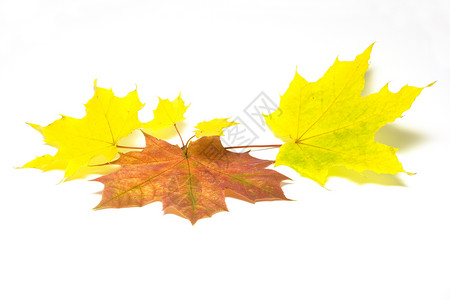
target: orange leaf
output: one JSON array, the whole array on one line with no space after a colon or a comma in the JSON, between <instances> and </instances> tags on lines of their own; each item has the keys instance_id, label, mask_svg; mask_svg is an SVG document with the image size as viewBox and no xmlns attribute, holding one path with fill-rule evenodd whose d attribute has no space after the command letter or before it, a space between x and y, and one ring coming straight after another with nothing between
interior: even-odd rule
<instances>
[{"instance_id":1,"label":"orange leaf","mask_svg":"<svg viewBox=\"0 0 450 300\"><path fill-rule=\"evenodd\" d=\"M234 153L224 149L218 136L208 137L203 137L191 143L184 149L144 133L146 140L146 147L140 152L135 151L124 154L114 163L121 165L121 169L95 180L105 184L102 199L96 209L131 207L143 206L156 201L162 201L164 213L172 213L190 220L192 224L201 219L222 211L227 211L225 200L226 192L230 192L245 201L253 203L260 201L281 200L287 200L280 186L280 182L289 178L273 170L264 169L274 161L262 160L251 156L247 153Z\"/></svg>"}]
</instances>

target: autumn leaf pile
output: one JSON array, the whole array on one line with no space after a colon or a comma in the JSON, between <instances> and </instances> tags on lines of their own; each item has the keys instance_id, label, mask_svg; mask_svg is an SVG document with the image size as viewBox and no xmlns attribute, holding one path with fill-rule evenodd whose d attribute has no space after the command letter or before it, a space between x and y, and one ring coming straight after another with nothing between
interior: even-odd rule
<instances>
[{"instance_id":1,"label":"autumn leaf pile","mask_svg":"<svg viewBox=\"0 0 450 300\"><path fill-rule=\"evenodd\" d=\"M352 61L336 61L317 82L308 82L297 73L280 101L278 110L264 118L276 137L283 141L275 161L263 160L251 156L249 152L239 153L231 152L222 146L220 139L224 129L238 124L225 118L201 122L195 126L194 134L185 144L176 124L181 122L188 107L180 96L173 100L160 99L152 120L142 123L138 118L138 113L143 107L136 90L121 98L115 96L112 90L101 88L94 83L95 94L86 104L86 115L80 119L64 116L45 127L34 124L29 124L43 135L45 143L58 149L56 154L37 157L22 167L44 170L65 170L64 178L72 177L80 168L89 168L94 158L103 157L108 163L121 166L116 170L95 180L104 184L102 199L95 209L134 207L143 206L156 201L162 202L164 213L175 214L194 222L222 211L227 211L225 197L230 196L252 203L261 201L288 200L280 187L281 182L289 178L274 170L265 168L273 163L290 167L303 176L325 185L329 171L333 167L342 166L359 172L371 170L377 173L392 174L405 172L395 153L397 149L374 141L374 135L383 126L401 116L404 111L408 110L423 88L405 86L397 93L390 92L387 85L377 93L362 97L361 92L364 87L364 75L368 68L372 45ZM120 146L120 140L138 129L142 130L146 143L144 148ZM160 131L171 127L180 135L181 146L171 144L154 136Z\"/></svg>"}]
</instances>

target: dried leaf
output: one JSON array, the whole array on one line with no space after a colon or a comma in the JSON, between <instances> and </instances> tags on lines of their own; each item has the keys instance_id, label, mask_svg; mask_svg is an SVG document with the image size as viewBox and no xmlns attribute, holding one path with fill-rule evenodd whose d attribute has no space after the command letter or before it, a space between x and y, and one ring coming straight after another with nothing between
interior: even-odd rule
<instances>
[{"instance_id":1,"label":"dried leaf","mask_svg":"<svg viewBox=\"0 0 450 300\"><path fill-rule=\"evenodd\" d=\"M188 219L194 224L197 220L211 216L219 211L227 211L225 200L225 191L230 191L241 197L246 201L253 203L261 201L278 200L287 200L280 186L281 181L289 178L273 170L265 169L272 161L258 159L251 156L247 153L235 153L225 150L221 144L219 137L203 137L191 143L184 149L144 133L146 141L146 146L142 152L129 152L121 155L115 163L121 166L119 170L95 180L105 184L102 199L96 209L130 207L143 206L156 201L162 201L164 212L175 214Z\"/></svg>"}]
</instances>

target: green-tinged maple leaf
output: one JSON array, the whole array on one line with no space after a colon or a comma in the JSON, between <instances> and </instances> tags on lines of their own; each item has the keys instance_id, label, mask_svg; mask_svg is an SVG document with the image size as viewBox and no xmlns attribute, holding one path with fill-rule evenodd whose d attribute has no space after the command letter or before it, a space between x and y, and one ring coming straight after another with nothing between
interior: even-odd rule
<instances>
[{"instance_id":1,"label":"green-tinged maple leaf","mask_svg":"<svg viewBox=\"0 0 450 300\"><path fill-rule=\"evenodd\" d=\"M240 124L233 121L228 121L228 118L217 118L209 121L205 121L198 123L195 127L195 128L199 129L194 131L194 132L197 138L199 137L208 136L223 136L223 129L232 126Z\"/></svg>"},{"instance_id":2,"label":"green-tinged maple leaf","mask_svg":"<svg viewBox=\"0 0 450 300\"><path fill-rule=\"evenodd\" d=\"M281 146L274 165L285 165L291 167L302 175L324 185L330 168L337 166L342 166L360 172L367 170L371 170L377 173L395 174L401 172L405 172L395 153L397 149L378 143L374 142L374 136L379 128L401 116L404 111L408 110L423 88L405 86L397 93L390 92L387 85L377 93L362 97L361 92L364 87L364 75L369 65L368 61L372 50L372 45L353 61L335 61L322 78L315 82L308 82L297 73L286 92L281 98L279 110L265 117L266 121L274 133L288 141Z\"/></svg>"},{"instance_id":3,"label":"green-tinged maple leaf","mask_svg":"<svg viewBox=\"0 0 450 300\"><path fill-rule=\"evenodd\" d=\"M95 93L92 99L85 105L86 109L86 115L80 119L64 116L45 127L33 124L29 124L43 134L46 144L59 148L55 156L45 155L37 158L27 163L22 167L29 168L37 168L45 171L57 169L65 169L65 177L71 176L80 168L87 165L91 159L99 155L104 156L107 161L111 161L117 154L117 144L120 139L127 136L134 130L141 127L141 123L138 119L138 112L144 105L139 101L137 91L133 91L123 98L116 97L112 91L107 89L101 88L96 86L94 81Z\"/></svg>"},{"instance_id":4,"label":"green-tinged maple leaf","mask_svg":"<svg viewBox=\"0 0 450 300\"><path fill-rule=\"evenodd\" d=\"M280 186L281 181L289 178L273 170L265 169L272 161L258 159L251 156L247 153L234 153L224 149L218 136L210 137L203 137L191 143L184 149L144 133L146 141L146 147L140 152L129 152L121 155L115 163L121 166L119 170L95 180L105 184L102 199L96 209L131 207L143 206L156 201L162 201L164 213L171 213L189 219L193 225L197 220L211 216L219 211L228 211L225 201L226 191L230 192L246 201L253 203L260 201L277 200L287 200Z\"/></svg>"}]
</instances>

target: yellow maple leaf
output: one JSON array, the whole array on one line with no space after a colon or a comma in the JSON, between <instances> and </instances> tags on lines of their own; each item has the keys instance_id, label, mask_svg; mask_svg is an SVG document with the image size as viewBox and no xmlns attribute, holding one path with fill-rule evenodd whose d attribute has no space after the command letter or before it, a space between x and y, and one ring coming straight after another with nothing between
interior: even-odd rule
<instances>
[{"instance_id":1,"label":"yellow maple leaf","mask_svg":"<svg viewBox=\"0 0 450 300\"><path fill-rule=\"evenodd\" d=\"M361 92L364 87L364 75L369 65L368 62L373 44L353 61L336 61L327 71L322 78L315 82L308 82L296 72L295 76L285 94L281 96L279 109L273 113L265 117L267 123L275 134L287 140L281 147L277 156L275 165L285 165L291 167L303 176L314 180L324 186L330 167L341 166L360 172L368 169L378 173L394 174L405 171L394 153L398 150L386 145L374 142L374 135L381 127L401 116L404 111L408 110L415 99L424 88L405 86L397 93L390 92L387 85L377 93L362 97Z\"/></svg>"},{"instance_id":2,"label":"yellow maple leaf","mask_svg":"<svg viewBox=\"0 0 450 300\"><path fill-rule=\"evenodd\" d=\"M118 151L117 144L120 139L127 136L135 129L140 128L142 124L138 119L138 112L143 106L138 97L137 91L132 91L126 96L122 98L114 96L113 90L97 87L94 81L95 92L93 98L85 105L86 109L86 115L80 119L64 116L45 127L33 124L29 124L43 135L46 143L59 149L55 156L45 155L37 158L27 163L22 167L29 168L37 168L45 171L57 169L65 169L65 177L71 176L80 168L87 165L91 159L99 155L104 156L107 161L111 161L116 155Z\"/></svg>"},{"instance_id":3,"label":"yellow maple leaf","mask_svg":"<svg viewBox=\"0 0 450 300\"><path fill-rule=\"evenodd\" d=\"M58 159L57 157L48 154L38 157L37 157L33 160L25 164L22 168L34 168L39 169L44 171L55 170L65 170L67 167L67 161Z\"/></svg>"},{"instance_id":4,"label":"yellow maple leaf","mask_svg":"<svg viewBox=\"0 0 450 300\"><path fill-rule=\"evenodd\" d=\"M223 129L232 126L239 124L233 121L228 121L229 118L217 118L209 121L205 121L198 123L195 127L195 128L199 129L194 131L194 132L197 138L205 136L223 136Z\"/></svg>"},{"instance_id":5,"label":"yellow maple leaf","mask_svg":"<svg viewBox=\"0 0 450 300\"><path fill-rule=\"evenodd\" d=\"M164 129L174 125L179 122L185 120L184 114L189 106L190 105L186 106L180 94L177 98L170 102L168 99L163 99L159 98L159 102L157 107L154 111L154 119L144 124L143 127L156 131Z\"/></svg>"}]
</instances>

